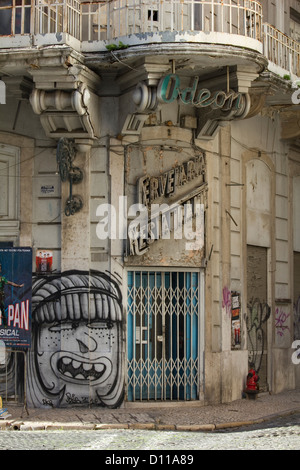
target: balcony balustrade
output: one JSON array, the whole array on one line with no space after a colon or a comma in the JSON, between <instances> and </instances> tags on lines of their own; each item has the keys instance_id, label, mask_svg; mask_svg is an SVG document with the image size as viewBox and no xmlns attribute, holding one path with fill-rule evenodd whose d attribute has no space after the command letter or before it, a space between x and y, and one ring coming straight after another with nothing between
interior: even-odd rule
<instances>
[{"instance_id":1,"label":"balcony balustrade","mask_svg":"<svg viewBox=\"0 0 300 470\"><path fill-rule=\"evenodd\" d=\"M132 46L144 44L179 42L186 42L220 44L243 47L263 53L269 60L274 72L282 70L300 77L299 63L300 49L299 43L267 24L263 23L262 8L261 4L255 0L124 0L98 1L61 0L0 0L0 48L19 47L59 44L68 43L83 52L96 51L107 51L106 46L112 43Z\"/></svg>"},{"instance_id":2,"label":"balcony balustrade","mask_svg":"<svg viewBox=\"0 0 300 470\"><path fill-rule=\"evenodd\" d=\"M269 24L265 23L263 26L264 32L264 54L268 59L270 63L269 68L272 71L279 74L283 70L300 77L300 43L278 30Z\"/></svg>"},{"instance_id":3,"label":"balcony balustrade","mask_svg":"<svg viewBox=\"0 0 300 470\"><path fill-rule=\"evenodd\" d=\"M215 32L236 34L259 40L261 39L262 12L260 4L256 1L242 0L237 2L233 0L163 0L119 0L111 2L86 2L81 4L82 19L81 40L111 40L121 37L139 34L163 32L167 31L172 32Z\"/></svg>"}]
</instances>

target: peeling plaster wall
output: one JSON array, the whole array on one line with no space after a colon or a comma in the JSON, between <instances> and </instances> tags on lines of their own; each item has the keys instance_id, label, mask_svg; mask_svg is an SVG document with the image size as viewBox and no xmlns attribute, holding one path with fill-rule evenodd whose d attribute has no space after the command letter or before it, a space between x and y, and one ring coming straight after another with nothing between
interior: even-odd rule
<instances>
[{"instance_id":1,"label":"peeling plaster wall","mask_svg":"<svg viewBox=\"0 0 300 470\"><path fill-rule=\"evenodd\" d=\"M133 109L131 95L129 91L120 98L101 98L100 116L101 134L88 154L77 155L77 162L84 172L84 183L75 190L84 196L84 210L73 219L66 218L62 213L68 193L68 184L62 187L56 165L56 143L47 138L37 118L25 101L13 130L18 102L9 100L0 117L0 144L19 146L22 151L20 187L21 201L21 225L18 243L53 250L53 270L71 270L76 277L79 268L112 275L111 284L118 289L118 351L107 357L115 365L122 366L117 370L118 380L116 396L109 399L113 405L119 404L123 397L126 332L126 266L184 267L205 268L205 401L210 402L225 402L239 399L245 383L248 366L248 338L245 318L248 311L246 267L246 244L265 247L268 251L268 301L271 308L271 315L268 326L269 385L274 392L295 386L295 367L291 361L294 325L292 307L292 251L298 251L298 208L299 152L289 153L288 145L280 140L280 123L278 115L270 115L265 111L254 118L229 124L221 128L213 141L195 139L195 146L191 146L193 130L180 128L181 116L194 114L188 107L174 103L164 107L147 121L140 135L119 136L127 114ZM119 212L119 196L128 196L128 205L137 202L137 178L148 174L155 177L195 156L195 149L206 153L207 207L205 222L205 251L187 254L182 240L159 240L141 257L124 257L126 246L125 240L100 239L97 235L98 209L102 204L112 204ZM230 294L233 290L241 293L241 348L234 351L231 346ZM185 187L187 193L197 186L196 180ZM71 340L69 352L76 353L76 342ZM89 392L83 391L83 401L89 400ZM105 395L110 385L101 392ZM48 351L54 353L55 348Z\"/></svg>"},{"instance_id":2,"label":"peeling plaster wall","mask_svg":"<svg viewBox=\"0 0 300 470\"><path fill-rule=\"evenodd\" d=\"M225 401L239 398L241 389L244 385L248 366L248 353L249 341L245 319L248 312L246 265L246 243L266 247L268 251L267 275L268 284L267 299L271 312L267 330L268 358L268 382L270 389L275 392L294 387L298 367L292 364L293 320L293 306L291 300L292 239L298 240L298 233L293 226L291 209L297 207L297 189L291 194L292 188L288 173L296 174L294 167L290 167L288 156L289 146L280 139L280 124L279 115L262 114L250 119L230 124L230 146L224 147L225 140L221 138L222 132L207 147L208 173L209 189L207 227L208 245L214 248L206 269L206 308L209 313L206 323L206 396L213 400ZM229 336L229 322L220 300L225 290L241 292L242 314L241 351L230 351ZM230 202L227 206L224 197L224 184L228 184L227 189L230 193ZM229 150L230 154L229 162L230 168L229 176L224 171ZM226 220L225 207L232 217ZM298 161L299 155L292 157Z\"/></svg>"},{"instance_id":3,"label":"peeling plaster wall","mask_svg":"<svg viewBox=\"0 0 300 470\"><path fill-rule=\"evenodd\" d=\"M233 211L236 216L235 220L239 222L238 214L240 209L245 210L240 204L247 204L247 214L244 218L241 233L241 241L244 237L244 243L266 247L268 251L268 263L267 267L268 285L268 303L271 308L271 315L268 321L267 335L268 347L268 379L269 387L275 392L294 386L295 367L291 360L292 353L291 346L293 339L293 308L291 300L291 268L292 264L291 249L292 232L291 195L291 186L289 180L290 166L288 156L289 146L280 140L280 122L277 115L270 116L263 114L249 120L242 121L232 126L233 152L235 175L233 181L248 185L243 188L232 188L232 193L236 193ZM242 244L240 252L236 236L239 229L235 226L235 249L232 253L232 274L238 282L239 275L245 290L245 280L242 267L244 256ZM244 191L248 195L244 199L236 194L242 195ZM242 175L244 170L244 178L238 179L238 174ZM244 302L244 311L247 312L247 306ZM246 163L246 170L242 168Z\"/></svg>"},{"instance_id":4,"label":"peeling plaster wall","mask_svg":"<svg viewBox=\"0 0 300 470\"><path fill-rule=\"evenodd\" d=\"M61 191L61 183L59 175L57 174L56 153L56 147L54 141L45 146L37 147L35 151L36 155L34 159L33 196L33 224L32 228L33 244L33 256L38 249L51 250L53 254L53 270L61 271L61 214L62 210ZM33 270L35 272L35 265Z\"/></svg>"},{"instance_id":5,"label":"peeling plaster wall","mask_svg":"<svg viewBox=\"0 0 300 470\"><path fill-rule=\"evenodd\" d=\"M20 151L20 177L16 179L20 194L20 227L18 235L14 242L22 246L32 246L35 255L35 249L53 249L53 269L60 269L60 225L61 207L60 182L57 174L56 157L56 147L55 142L47 138L42 128L38 117L34 114L28 101L13 99L9 94L6 105L1 105L0 123L1 135L0 143L17 147ZM11 236L7 232L6 240L10 240ZM35 271L35 258L32 265Z\"/></svg>"}]
</instances>

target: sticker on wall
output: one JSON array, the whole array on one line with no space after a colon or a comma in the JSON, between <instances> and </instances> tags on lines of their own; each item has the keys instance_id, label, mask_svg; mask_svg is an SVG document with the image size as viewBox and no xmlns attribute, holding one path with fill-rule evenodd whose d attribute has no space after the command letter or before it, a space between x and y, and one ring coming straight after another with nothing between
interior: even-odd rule
<instances>
[{"instance_id":1,"label":"sticker on wall","mask_svg":"<svg viewBox=\"0 0 300 470\"><path fill-rule=\"evenodd\" d=\"M241 340L241 334L240 313L240 294L232 291L231 296L231 304L232 338L232 349L238 349L240 348Z\"/></svg>"},{"instance_id":2,"label":"sticker on wall","mask_svg":"<svg viewBox=\"0 0 300 470\"><path fill-rule=\"evenodd\" d=\"M55 186L51 184L47 185L42 185L40 189L41 194L45 195L48 194L53 194L55 191Z\"/></svg>"},{"instance_id":3,"label":"sticker on wall","mask_svg":"<svg viewBox=\"0 0 300 470\"><path fill-rule=\"evenodd\" d=\"M40 274L46 273L50 273L52 271L53 255L52 251L46 250L37 250L36 255L36 272Z\"/></svg>"}]
</instances>

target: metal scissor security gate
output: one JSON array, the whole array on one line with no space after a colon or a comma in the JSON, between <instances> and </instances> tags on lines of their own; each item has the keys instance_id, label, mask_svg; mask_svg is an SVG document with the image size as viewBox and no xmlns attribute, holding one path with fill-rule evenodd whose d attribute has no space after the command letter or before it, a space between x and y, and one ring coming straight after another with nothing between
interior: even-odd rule
<instances>
[{"instance_id":1,"label":"metal scissor security gate","mask_svg":"<svg viewBox=\"0 0 300 470\"><path fill-rule=\"evenodd\" d=\"M200 300L200 272L146 271L128 271L127 323L127 397L128 401L145 400L194 400L199 398L199 322Z\"/></svg>"}]
</instances>

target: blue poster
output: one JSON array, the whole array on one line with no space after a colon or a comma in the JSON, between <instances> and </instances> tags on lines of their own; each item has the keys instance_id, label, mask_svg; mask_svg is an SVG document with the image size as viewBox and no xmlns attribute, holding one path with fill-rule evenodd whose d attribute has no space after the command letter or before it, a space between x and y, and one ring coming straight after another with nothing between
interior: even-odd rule
<instances>
[{"instance_id":1,"label":"blue poster","mask_svg":"<svg viewBox=\"0 0 300 470\"><path fill-rule=\"evenodd\" d=\"M4 341L6 347L11 348L24 348L26 349L31 347L31 306L32 284L32 248L14 247L16 248L0 248L0 340Z\"/></svg>"}]
</instances>

